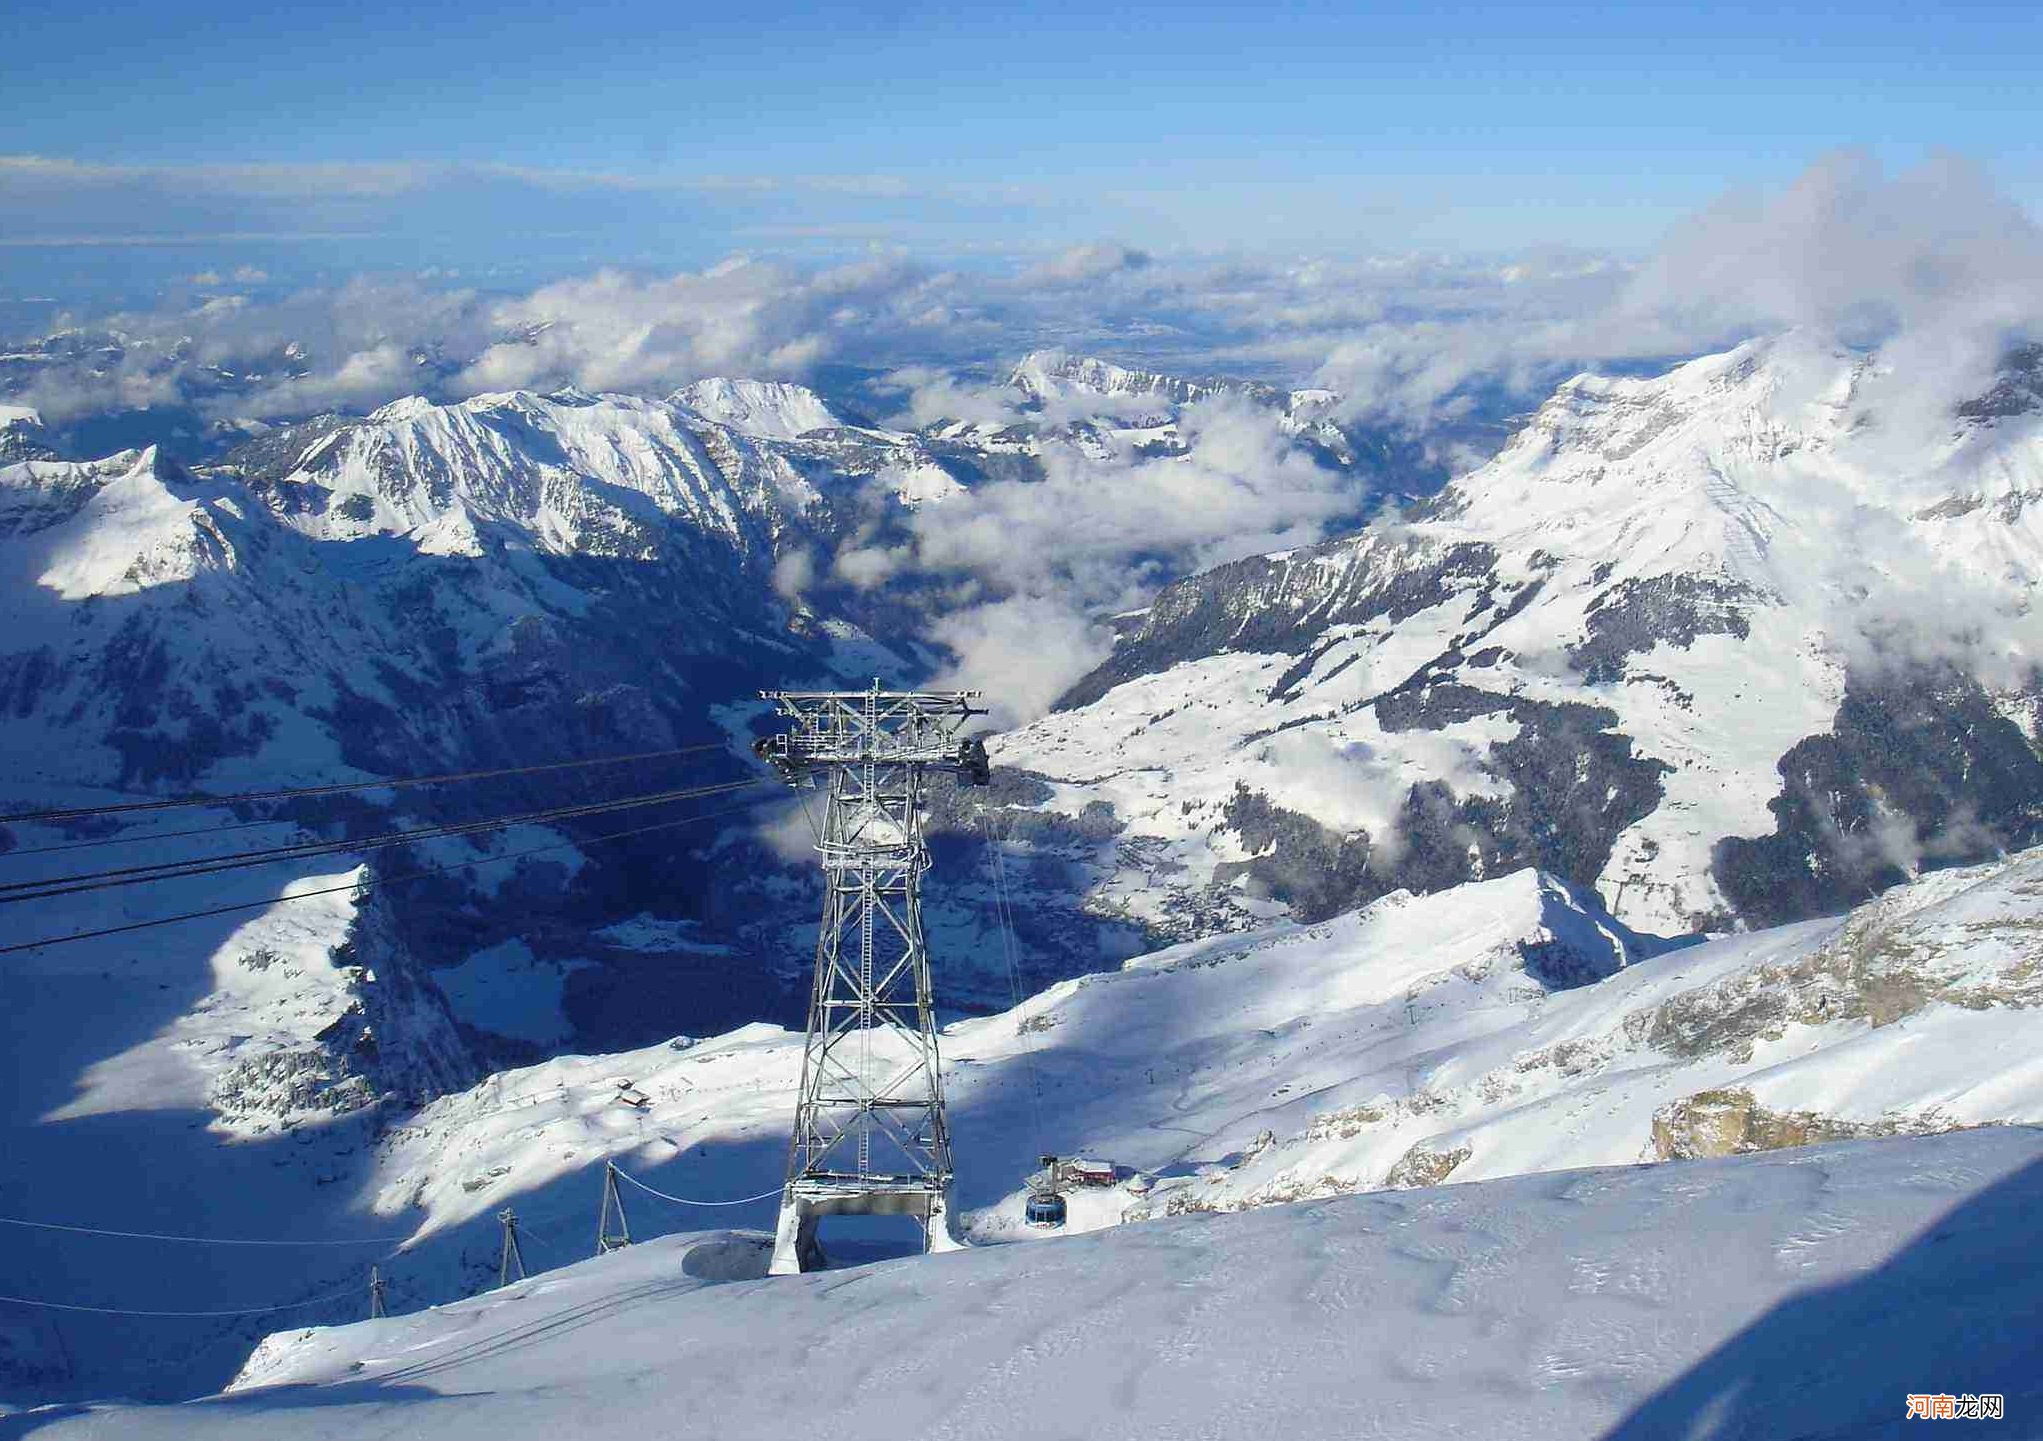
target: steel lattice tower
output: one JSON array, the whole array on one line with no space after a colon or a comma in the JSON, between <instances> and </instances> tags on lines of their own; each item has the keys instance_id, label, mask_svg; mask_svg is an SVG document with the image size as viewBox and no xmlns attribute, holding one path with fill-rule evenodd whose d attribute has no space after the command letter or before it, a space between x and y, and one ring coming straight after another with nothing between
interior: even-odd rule
<instances>
[{"instance_id":1,"label":"steel lattice tower","mask_svg":"<svg viewBox=\"0 0 2043 1441\"><path fill-rule=\"evenodd\" d=\"M818 844L825 885L801 1082L772 1266L774 1275L809 1269L821 1260L815 1233L819 1217L834 1214L907 1214L920 1219L929 1251L956 1248L948 1214L952 1166L933 1011L930 967L920 912L920 877L930 864L921 826L927 776L939 770L983 786L989 775L983 742L959 737L978 692L886 692L876 683L863 692L762 692L792 724L786 732L761 740L754 749L795 786L826 786L828 801Z\"/></svg>"}]
</instances>

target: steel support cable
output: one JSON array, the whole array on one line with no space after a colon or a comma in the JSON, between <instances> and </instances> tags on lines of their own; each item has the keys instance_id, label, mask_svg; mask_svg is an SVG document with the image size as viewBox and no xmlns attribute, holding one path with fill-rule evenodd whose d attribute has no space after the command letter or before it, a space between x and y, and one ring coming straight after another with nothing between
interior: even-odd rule
<instances>
[{"instance_id":1,"label":"steel support cable","mask_svg":"<svg viewBox=\"0 0 2043 1441\"><path fill-rule=\"evenodd\" d=\"M216 1237L107 1229L0 1216L0 1225L95 1236L174 1243L248 1247L336 1247L362 1245L382 1245L401 1242L409 1238L395 1235L344 1239L259 1239Z\"/></svg>"},{"instance_id":2,"label":"steel support cable","mask_svg":"<svg viewBox=\"0 0 2043 1441\"><path fill-rule=\"evenodd\" d=\"M269 819L236 822L215 826L204 826L172 831L126 834L95 839L71 841L39 846L21 847L0 853L0 859L5 859L83 849L127 845L258 828L289 826L307 830L306 823L292 818L278 817Z\"/></svg>"},{"instance_id":3,"label":"steel support cable","mask_svg":"<svg viewBox=\"0 0 2043 1441\"><path fill-rule=\"evenodd\" d=\"M146 1318L230 1318L303 1309L358 1295L362 1284L358 1281L345 1288L296 1302L229 1309L205 1310L156 1310L121 1308L58 1302L0 1294L0 1304L10 1304L55 1311Z\"/></svg>"},{"instance_id":4,"label":"steel support cable","mask_svg":"<svg viewBox=\"0 0 2043 1441\"><path fill-rule=\"evenodd\" d=\"M1024 999L1019 974L1018 946L1011 920L1012 910L1005 876L1004 857L1005 837L994 839L990 823L987 828L996 883L996 912L1000 925L1002 949L1008 968L1013 1009L1018 1012ZM1040 1077L1036 1064L1033 1034L1023 1030L1023 1057L1029 1083L1033 1129L1038 1155L1046 1154L1042 1149L1045 1133L1042 1118Z\"/></svg>"},{"instance_id":5,"label":"steel support cable","mask_svg":"<svg viewBox=\"0 0 2043 1441\"><path fill-rule=\"evenodd\" d=\"M713 784L638 795L600 802L585 802L526 813L449 822L357 838L325 839L180 861L167 861L30 881L0 883L0 902L103 888L93 883L134 884L160 879L171 879L286 860L377 849L422 840L457 837L524 824L536 824L708 795L758 783L754 781L721 781Z\"/></svg>"},{"instance_id":6,"label":"steel support cable","mask_svg":"<svg viewBox=\"0 0 2043 1441\"><path fill-rule=\"evenodd\" d=\"M35 949L45 946L99 938L254 909L261 909L286 902L348 892L371 893L382 887L467 869L476 866L565 850L676 828L756 809L764 800L713 812L572 841L564 841L422 869L390 877L378 877L118 925L0 946L0 956ZM773 783L762 779L734 789L745 789Z\"/></svg>"},{"instance_id":7,"label":"steel support cable","mask_svg":"<svg viewBox=\"0 0 2043 1441\"><path fill-rule=\"evenodd\" d=\"M279 1240L209 1237L105 1229L0 1217L0 1224L96 1236L178 1243L265 1247L381 1245L396 1241L400 1245L376 1259L380 1262L393 1259L406 1251L413 1237L384 1236L349 1240ZM146 1318L229 1318L302 1309L359 1294L362 1280L345 1288L296 1302L232 1309L186 1310L159 1310L105 1307L0 1294L0 1303L58 1311ZM550 1227L574 1219L570 1213L554 1213L538 1223L521 1214L515 1223L521 1234L565 1251L571 1249ZM469 1221L488 1219L480 1214Z\"/></svg>"},{"instance_id":8,"label":"steel support cable","mask_svg":"<svg viewBox=\"0 0 2043 1441\"><path fill-rule=\"evenodd\" d=\"M415 777L392 778L252 792L170 798L98 807L85 807L0 815L0 825L62 821L118 814L200 806L224 806L270 800L307 797L369 790L396 789L541 773L675 757L725 749L724 742L711 742L664 750L609 757Z\"/></svg>"},{"instance_id":9,"label":"steel support cable","mask_svg":"<svg viewBox=\"0 0 2043 1441\"><path fill-rule=\"evenodd\" d=\"M427 826L356 839L321 840L280 847L260 848L228 855L139 865L32 881L0 883L0 904L197 876L292 860L376 850L423 840L461 837L523 824L540 824L724 793L762 782L750 780L719 782L715 784L505 816Z\"/></svg>"},{"instance_id":10,"label":"steel support cable","mask_svg":"<svg viewBox=\"0 0 2043 1441\"><path fill-rule=\"evenodd\" d=\"M644 1192L674 1204L695 1207L727 1207L753 1203L767 1198L782 1195L784 1183L756 1195L726 1200L704 1200L678 1197L652 1187L621 1167L617 1167L614 1172L620 1177Z\"/></svg>"}]
</instances>

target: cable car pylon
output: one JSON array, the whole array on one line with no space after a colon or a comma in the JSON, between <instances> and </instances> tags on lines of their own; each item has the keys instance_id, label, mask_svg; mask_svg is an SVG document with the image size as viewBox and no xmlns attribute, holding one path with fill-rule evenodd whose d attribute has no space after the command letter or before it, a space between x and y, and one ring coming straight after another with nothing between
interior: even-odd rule
<instances>
[{"instance_id":1,"label":"cable car pylon","mask_svg":"<svg viewBox=\"0 0 2043 1441\"><path fill-rule=\"evenodd\" d=\"M919 1219L928 1252L959 1248L949 1212L952 1163L934 1018L930 967L920 912L920 877L930 864L921 815L929 775L944 771L973 786L990 783L984 741L960 736L968 721L987 712L972 705L979 692L883 692L877 680L866 692L762 692L790 724L785 732L759 740L754 749L794 787L827 787L827 805L818 845L825 890L799 1096L771 1268L776 1275L815 1269L824 1262L815 1234L820 1217L838 1214L900 1214Z\"/></svg>"}]
</instances>

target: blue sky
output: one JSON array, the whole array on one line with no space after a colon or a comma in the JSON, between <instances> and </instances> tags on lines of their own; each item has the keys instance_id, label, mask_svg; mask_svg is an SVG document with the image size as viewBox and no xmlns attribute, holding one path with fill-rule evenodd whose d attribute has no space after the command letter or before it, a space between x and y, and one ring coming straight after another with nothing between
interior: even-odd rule
<instances>
[{"instance_id":1,"label":"blue sky","mask_svg":"<svg viewBox=\"0 0 2043 1441\"><path fill-rule=\"evenodd\" d=\"M1543 244L1644 251L1671 222L1731 188L1784 183L1825 150L1853 145L1902 167L1939 148L1964 153L2032 211L2043 194L2034 76L2043 45L2039 7L1938 5L1493 6L863 5L404 5L237 6L144 3L22 7L0 61L0 154L61 164L0 163L0 266L120 274L136 266L89 251L145 240L174 267L201 253L321 271L424 265L563 273L598 263L697 265L733 251L828 258L882 245L970 263L1110 237L1158 251L1361 253L1419 247L1502 252Z\"/></svg>"}]
</instances>

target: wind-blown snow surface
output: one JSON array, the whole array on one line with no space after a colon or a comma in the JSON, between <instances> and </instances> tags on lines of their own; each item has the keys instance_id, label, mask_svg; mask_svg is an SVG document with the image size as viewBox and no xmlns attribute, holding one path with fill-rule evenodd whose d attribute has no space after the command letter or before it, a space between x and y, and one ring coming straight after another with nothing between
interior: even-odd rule
<instances>
[{"instance_id":1,"label":"wind-blown snow surface","mask_svg":"<svg viewBox=\"0 0 2043 1441\"><path fill-rule=\"evenodd\" d=\"M765 1237L719 1236L654 1243L426 1313L272 1338L229 1396L171 1409L107 1408L15 1419L17 1431L61 1441L111 1437L312 1441L397 1433L461 1441L576 1436L1037 1438L1047 1436L1609 1438L1808 1436L1866 1438L1900 1433L1908 1392L1998 1393L2013 1435L2037 1435L2043 1275L2030 1234L2043 1189L2043 1137L2028 1129L1990 1131L1643 1169L1597 1170L1287 1206L1215 1222L1183 1218L1052 1245L994 1248L798 1277L716 1280L758 1273Z\"/></svg>"},{"instance_id":2,"label":"wind-blown snow surface","mask_svg":"<svg viewBox=\"0 0 2043 1441\"><path fill-rule=\"evenodd\" d=\"M2043 814L2034 592L2043 572L2043 419L2026 353L2001 388L1947 417L1910 414L1906 377L1791 334L1692 362L1651 380L1580 377L1559 389L1502 453L1409 518L1315 547L1236 562L1172 586L1124 626L1114 656L1064 698L1065 709L999 741L994 756L1056 786L1051 811L1105 802L1127 826L1093 892L1096 908L1190 931L1255 915L1254 896L1275 894L1309 919L1400 884L1429 889L1533 861L1599 893L1629 925L1669 935L1740 917L1758 924L1836 910L1939 856L1977 858L2033 838Z\"/></svg>"}]
</instances>

